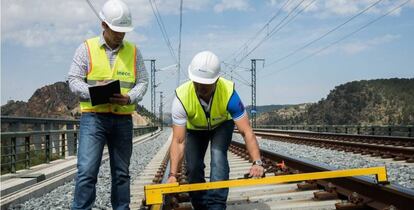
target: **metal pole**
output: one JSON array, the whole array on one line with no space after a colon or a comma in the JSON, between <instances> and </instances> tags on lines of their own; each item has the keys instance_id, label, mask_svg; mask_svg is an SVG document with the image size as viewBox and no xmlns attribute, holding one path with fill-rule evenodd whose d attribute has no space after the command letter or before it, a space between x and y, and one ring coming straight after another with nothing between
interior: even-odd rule
<instances>
[{"instance_id":1,"label":"metal pole","mask_svg":"<svg viewBox=\"0 0 414 210\"><path fill-rule=\"evenodd\" d=\"M26 136L25 139L25 168L28 169L30 168L30 136Z\"/></svg>"},{"instance_id":2,"label":"metal pole","mask_svg":"<svg viewBox=\"0 0 414 210\"><path fill-rule=\"evenodd\" d=\"M256 106L256 61L263 61L264 63L264 59L251 59L251 77L252 97L252 108L251 106L252 126L254 128L256 128L256 111L257 113Z\"/></svg>"},{"instance_id":3,"label":"metal pole","mask_svg":"<svg viewBox=\"0 0 414 210\"><path fill-rule=\"evenodd\" d=\"M163 130L163 93L164 92L160 91L160 99L159 114L159 119L160 129Z\"/></svg>"},{"instance_id":4,"label":"metal pole","mask_svg":"<svg viewBox=\"0 0 414 210\"><path fill-rule=\"evenodd\" d=\"M156 98L155 91L156 87L155 80L155 60L151 60L151 111L154 115L155 118L155 106Z\"/></svg>"},{"instance_id":5,"label":"metal pole","mask_svg":"<svg viewBox=\"0 0 414 210\"><path fill-rule=\"evenodd\" d=\"M86 0L88 4L93 11L100 21L104 22L104 20L102 20L97 11L94 7L90 1L91 0Z\"/></svg>"},{"instance_id":6,"label":"metal pole","mask_svg":"<svg viewBox=\"0 0 414 210\"><path fill-rule=\"evenodd\" d=\"M151 63L150 80L150 85L151 91L150 89L151 95L151 106L150 110L153 115L151 124L154 124L155 122L156 117L155 114L155 108L156 90L155 90L157 86L155 83L155 71L156 73L155 62L157 60L153 59L144 59L144 61L150 61Z\"/></svg>"},{"instance_id":7,"label":"metal pole","mask_svg":"<svg viewBox=\"0 0 414 210\"><path fill-rule=\"evenodd\" d=\"M179 33L179 38L178 55L178 60L177 77L177 88L180 84L180 80L181 66L181 46L182 24L182 20L183 0L181 0L180 3L180 16Z\"/></svg>"},{"instance_id":8,"label":"metal pole","mask_svg":"<svg viewBox=\"0 0 414 210\"><path fill-rule=\"evenodd\" d=\"M16 166L17 154L17 150L16 137L12 137L11 140L11 146L12 150L11 159L11 173L16 173Z\"/></svg>"},{"instance_id":9,"label":"metal pole","mask_svg":"<svg viewBox=\"0 0 414 210\"><path fill-rule=\"evenodd\" d=\"M62 135L61 133L61 151L62 149L61 154L61 158L64 159L66 155L66 150L65 152L66 148L66 136L64 132Z\"/></svg>"},{"instance_id":10,"label":"metal pole","mask_svg":"<svg viewBox=\"0 0 414 210\"><path fill-rule=\"evenodd\" d=\"M46 145L46 149L45 151L46 155L45 153L46 157L46 163L49 163L50 161L50 146L51 148L50 139L50 135L46 135L45 137Z\"/></svg>"},{"instance_id":11,"label":"metal pole","mask_svg":"<svg viewBox=\"0 0 414 210\"><path fill-rule=\"evenodd\" d=\"M251 109L252 123L252 127L255 128L256 126L256 61L255 59L251 59L251 88L252 86L251 94L251 98L252 102L251 103L252 105Z\"/></svg>"}]
</instances>

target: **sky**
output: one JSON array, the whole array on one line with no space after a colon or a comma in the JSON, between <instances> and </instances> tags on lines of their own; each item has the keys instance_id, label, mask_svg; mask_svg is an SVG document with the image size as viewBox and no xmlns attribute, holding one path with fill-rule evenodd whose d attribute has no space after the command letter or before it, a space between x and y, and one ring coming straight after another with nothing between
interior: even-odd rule
<instances>
[{"instance_id":1,"label":"sky","mask_svg":"<svg viewBox=\"0 0 414 210\"><path fill-rule=\"evenodd\" d=\"M251 59L265 59L264 63L257 60L257 105L280 104L294 104L320 101L336 86L350 81L385 78L414 78L414 0L258 0L183 0L180 83L187 80L187 68L193 56L200 51L209 50L217 54L222 62L222 73L224 77L235 80L236 89L245 105L251 104ZM1 105L5 104L9 100L18 100L27 101L36 89L60 81L65 81L76 49L85 39L101 34L100 21L95 15L85 0L1 0ZM156 59L156 69L157 91L163 91L166 111L170 109L178 74L176 68L164 68L177 63L179 40L180 0L123 0L130 6L135 30L126 35L126 39L135 42L143 54L144 59ZM150 2L157 7L176 58L171 55L152 10ZM90 0L98 12L106 0ZM150 107L150 88L141 103L146 107ZM151 63L146 62L148 72ZM157 105L160 98L157 94Z\"/></svg>"}]
</instances>

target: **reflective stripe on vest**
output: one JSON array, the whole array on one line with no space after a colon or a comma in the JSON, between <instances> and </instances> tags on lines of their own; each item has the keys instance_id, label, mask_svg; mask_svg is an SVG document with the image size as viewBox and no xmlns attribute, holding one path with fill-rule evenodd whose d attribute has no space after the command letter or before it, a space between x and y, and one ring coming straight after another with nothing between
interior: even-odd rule
<instances>
[{"instance_id":1,"label":"reflective stripe on vest","mask_svg":"<svg viewBox=\"0 0 414 210\"><path fill-rule=\"evenodd\" d=\"M234 83L230 81L223 78L219 78L216 84L216 88L211 103L210 116L206 116L206 115L195 91L194 85L192 81L189 81L183 84L176 89L176 93L177 97L181 102L187 114L187 129L196 130L207 130L214 129L222 123L228 120L232 119L230 115L227 110L228 103L234 91Z\"/></svg>"},{"instance_id":2,"label":"reflective stripe on vest","mask_svg":"<svg viewBox=\"0 0 414 210\"><path fill-rule=\"evenodd\" d=\"M124 41L115 59L112 70L104 47L100 45L98 36L87 40L85 43L87 47L90 61L89 68L89 73L87 74L86 81L89 85L95 85L99 81L103 81L120 80L121 94L127 94L134 86L136 82L136 48L134 44ZM82 112L99 112L104 113L127 114L132 114L135 110L135 104L126 105L108 104L103 104L95 106L92 106L89 100L81 100L80 105Z\"/></svg>"}]
</instances>

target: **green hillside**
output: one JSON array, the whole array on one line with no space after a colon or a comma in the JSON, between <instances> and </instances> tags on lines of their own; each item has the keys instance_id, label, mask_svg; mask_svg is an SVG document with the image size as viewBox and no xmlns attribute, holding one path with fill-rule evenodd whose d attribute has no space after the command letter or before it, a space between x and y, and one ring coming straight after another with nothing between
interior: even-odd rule
<instances>
[{"instance_id":1,"label":"green hillside","mask_svg":"<svg viewBox=\"0 0 414 210\"><path fill-rule=\"evenodd\" d=\"M408 79L402 79L394 78L392 79L383 79L354 81L340 85L331 90L327 97L314 104L305 104L293 106L261 114L258 118L258 124L309 124L332 125L410 125L414 124L414 78Z\"/></svg>"}]
</instances>

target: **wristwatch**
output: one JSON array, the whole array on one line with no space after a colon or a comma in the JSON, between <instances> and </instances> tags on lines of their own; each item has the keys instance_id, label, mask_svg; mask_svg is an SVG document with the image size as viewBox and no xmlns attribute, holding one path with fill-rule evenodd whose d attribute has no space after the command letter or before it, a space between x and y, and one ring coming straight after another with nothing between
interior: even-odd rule
<instances>
[{"instance_id":1,"label":"wristwatch","mask_svg":"<svg viewBox=\"0 0 414 210\"><path fill-rule=\"evenodd\" d=\"M178 175L175 173L169 173L169 174L168 178L172 177L172 176L176 178L177 179L178 179Z\"/></svg>"},{"instance_id":2,"label":"wristwatch","mask_svg":"<svg viewBox=\"0 0 414 210\"><path fill-rule=\"evenodd\" d=\"M260 160L255 160L254 162L253 160L253 165L256 165L263 166L263 162Z\"/></svg>"}]
</instances>

